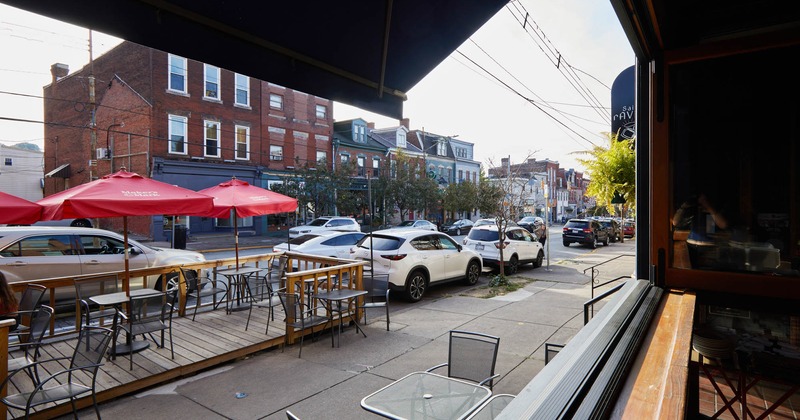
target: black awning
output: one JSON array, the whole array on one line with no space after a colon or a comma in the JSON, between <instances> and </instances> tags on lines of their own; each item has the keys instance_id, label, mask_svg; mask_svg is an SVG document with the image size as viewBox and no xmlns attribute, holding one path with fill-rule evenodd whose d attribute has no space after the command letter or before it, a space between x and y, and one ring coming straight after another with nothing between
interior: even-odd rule
<instances>
[{"instance_id":1,"label":"black awning","mask_svg":"<svg viewBox=\"0 0 800 420\"><path fill-rule=\"evenodd\" d=\"M71 177L71 173L70 164L66 162L66 164L61 165L55 169L45 174L45 178L67 178Z\"/></svg>"},{"instance_id":2,"label":"black awning","mask_svg":"<svg viewBox=\"0 0 800 420\"><path fill-rule=\"evenodd\" d=\"M71 0L0 0L12 6L119 37L140 44L211 64L266 81L396 118L402 118L402 104L406 93L506 4L507 0L295 1L270 2L197 0Z\"/></svg>"}]
</instances>

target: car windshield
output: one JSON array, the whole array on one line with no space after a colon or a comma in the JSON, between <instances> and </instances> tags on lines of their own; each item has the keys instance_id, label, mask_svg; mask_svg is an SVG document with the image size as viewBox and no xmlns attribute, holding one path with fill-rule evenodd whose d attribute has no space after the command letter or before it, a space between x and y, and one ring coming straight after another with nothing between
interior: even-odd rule
<instances>
[{"instance_id":1,"label":"car windshield","mask_svg":"<svg viewBox=\"0 0 800 420\"><path fill-rule=\"evenodd\" d=\"M496 241L499 239L499 235L498 231L494 230L474 229L469 232L468 239L479 241Z\"/></svg>"},{"instance_id":2,"label":"car windshield","mask_svg":"<svg viewBox=\"0 0 800 420\"><path fill-rule=\"evenodd\" d=\"M415 222L416 221L410 220L409 221L405 221L398 224L398 227L404 227L413 226Z\"/></svg>"},{"instance_id":3,"label":"car windshield","mask_svg":"<svg viewBox=\"0 0 800 420\"><path fill-rule=\"evenodd\" d=\"M308 224L310 226L324 226L328 221L328 219L323 219L319 218L321 219L315 219Z\"/></svg>"},{"instance_id":4,"label":"car windshield","mask_svg":"<svg viewBox=\"0 0 800 420\"><path fill-rule=\"evenodd\" d=\"M374 250L383 251L397 250L405 240L401 238L391 236L373 235L370 240L370 236L364 236L357 245L359 247L369 249L371 243Z\"/></svg>"}]
</instances>

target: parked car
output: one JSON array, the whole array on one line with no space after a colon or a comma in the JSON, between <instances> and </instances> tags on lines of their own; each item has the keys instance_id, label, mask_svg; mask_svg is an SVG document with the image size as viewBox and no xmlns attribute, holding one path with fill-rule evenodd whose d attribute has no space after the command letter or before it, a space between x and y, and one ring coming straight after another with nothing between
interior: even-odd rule
<instances>
[{"instance_id":1,"label":"parked car","mask_svg":"<svg viewBox=\"0 0 800 420\"><path fill-rule=\"evenodd\" d=\"M459 219L446 224L442 226L441 231L450 235L459 236L468 233L474 225L472 221L468 219Z\"/></svg>"},{"instance_id":2,"label":"parked car","mask_svg":"<svg viewBox=\"0 0 800 420\"><path fill-rule=\"evenodd\" d=\"M495 225L496 227L497 223L496 218L484 218L477 221L476 221L473 227L483 226L488 225ZM516 222L512 220L508 220L508 227L515 226L519 226Z\"/></svg>"},{"instance_id":3,"label":"parked car","mask_svg":"<svg viewBox=\"0 0 800 420\"><path fill-rule=\"evenodd\" d=\"M600 241L606 246L609 244L609 235L607 230L601 226L597 220L587 219L569 219L563 229L562 238L564 246L569 246L571 243L576 242L588 245L594 249Z\"/></svg>"},{"instance_id":4,"label":"parked car","mask_svg":"<svg viewBox=\"0 0 800 420\"><path fill-rule=\"evenodd\" d=\"M274 251L286 251L290 248L292 252L297 252L314 255L337 258L350 258L350 250L365 234L361 232L324 232L303 234L286 242L273 246Z\"/></svg>"},{"instance_id":5,"label":"parked car","mask_svg":"<svg viewBox=\"0 0 800 420\"><path fill-rule=\"evenodd\" d=\"M636 223L633 221L625 221L623 224L623 229L624 235L626 238L635 236L636 227Z\"/></svg>"},{"instance_id":6,"label":"parked car","mask_svg":"<svg viewBox=\"0 0 800 420\"><path fill-rule=\"evenodd\" d=\"M370 261L376 275L387 274L390 290L403 292L409 301L414 302L421 300L430 285L455 280L463 280L470 285L477 283L482 270L481 256L473 250L464 248L448 235L438 232L432 232L414 229L388 229L375 232L372 237L366 236L350 251L353 259Z\"/></svg>"},{"instance_id":7,"label":"parked car","mask_svg":"<svg viewBox=\"0 0 800 420\"><path fill-rule=\"evenodd\" d=\"M618 221L614 219L608 218L598 220L602 227L607 231L609 238L609 242L617 242L621 240L623 232L622 231L622 227Z\"/></svg>"},{"instance_id":8,"label":"parked car","mask_svg":"<svg viewBox=\"0 0 800 420\"><path fill-rule=\"evenodd\" d=\"M402 222L393 228L414 228L433 231L438 231L436 225L426 220L408 220Z\"/></svg>"},{"instance_id":9,"label":"parked car","mask_svg":"<svg viewBox=\"0 0 800 420\"><path fill-rule=\"evenodd\" d=\"M91 228L93 225L90 219L82 218L72 218L68 219L46 221L39 221L30 226L58 226L81 227L87 227Z\"/></svg>"},{"instance_id":10,"label":"parked car","mask_svg":"<svg viewBox=\"0 0 800 420\"><path fill-rule=\"evenodd\" d=\"M352 217L330 216L323 216L312 220L309 224L294 227L289 229L289 238L295 238L303 234L327 231L347 231L360 232L361 228L357 221Z\"/></svg>"},{"instance_id":11,"label":"parked car","mask_svg":"<svg viewBox=\"0 0 800 420\"><path fill-rule=\"evenodd\" d=\"M544 256L543 246L535 236L522 227L510 227L506 229L505 239L501 245L499 238L499 231L496 225L485 225L484 226L474 227L463 241L465 248L472 249L481 255L483 265L499 269L500 263L500 248L503 247L503 261L506 274L515 274L521 264L531 263L535 269L541 266Z\"/></svg>"},{"instance_id":12,"label":"parked car","mask_svg":"<svg viewBox=\"0 0 800 420\"><path fill-rule=\"evenodd\" d=\"M102 229L75 227L54 227L20 226L18 227L0 227L0 270L10 283L23 281L111 272L121 272L124 268L124 239L122 235ZM205 258L203 254L186 250L158 248L145 245L129 238L129 270L152 267L204 262ZM56 301L71 301L74 306L74 291L66 292L66 288L56 289ZM163 287L160 279L148 279L148 286Z\"/></svg>"},{"instance_id":13,"label":"parked car","mask_svg":"<svg viewBox=\"0 0 800 420\"><path fill-rule=\"evenodd\" d=\"M535 235L540 243L544 246L547 238L547 228L545 222L541 217L531 216L521 218L517 223L519 226L524 228Z\"/></svg>"}]
</instances>

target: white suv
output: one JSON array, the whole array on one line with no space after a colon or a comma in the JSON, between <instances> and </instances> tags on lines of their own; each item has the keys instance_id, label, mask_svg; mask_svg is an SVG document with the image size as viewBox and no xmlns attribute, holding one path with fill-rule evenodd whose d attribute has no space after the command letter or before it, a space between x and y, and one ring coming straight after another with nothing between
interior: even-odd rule
<instances>
[{"instance_id":1,"label":"white suv","mask_svg":"<svg viewBox=\"0 0 800 420\"><path fill-rule=\"evenodd\" d=\"M347 231L360 232L361 228L354 218L349 217L331 216L323 216L312 220L309 224L294 227L289 230L289 238L295 238L301 235L309 233L317 233L327 231Z\"/></svg>"},{"instance_id":2,"label":"white suv","mask_svg":"<svg viewBox=\"0 0 800 420\"><path fill-rule=\"evenodd\" d=\"M498 228L492 224L474 227L463 241L465 248L474 250L481 255L484 266L499 268L500 254L500 247L503 246L503 258L506 274L515 274L518 270L520 264L532 263L535 268L541 266L544 256L543 247L536 237L522 227L515 226L506 228L506 240L500 245Z\"/></svg>"}]
</instances>

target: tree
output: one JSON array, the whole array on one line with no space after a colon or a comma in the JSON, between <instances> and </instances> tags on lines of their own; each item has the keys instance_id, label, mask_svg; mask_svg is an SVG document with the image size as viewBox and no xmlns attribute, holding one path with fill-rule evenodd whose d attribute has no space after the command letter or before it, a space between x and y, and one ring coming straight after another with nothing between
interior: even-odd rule
<instances>
[{"instance_id":1,"label":"tree","mask_svg":"<svg viewBox=\"0 0 800 420\"><path fill-rule=\"evenodd\" d=\"M418 168L413 159L400 151L391 163L390 178L387 182L386 188L387 204L390 202L399 210L401 221L405 221L405 216L408 210L417 210L425 208L425 200L430 197L427 190L431 189L430 180L425 176L424 171Z\"/></svg>"},{"instance_id":2,"label":"tree","mask_svg":"<svg viewBox=\"0 0 800 420\"><path fill-rule=\"evenodd\" d=\"M609 143L609 147L596 146L591 150L577 153L588 155L587 158L577 160L583 164L590 175L591 181L587 189L586 194L595 198L597 205L605 207L610 214L617 215L617 210L611 201L617 196L623 198L626 202L621 206L622 214L635 210L635 198L636 184L634 139L621 139L616 135L606 133Z\"/></svg>"}]
</instances>

